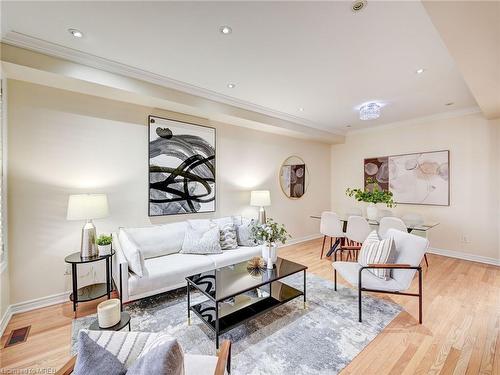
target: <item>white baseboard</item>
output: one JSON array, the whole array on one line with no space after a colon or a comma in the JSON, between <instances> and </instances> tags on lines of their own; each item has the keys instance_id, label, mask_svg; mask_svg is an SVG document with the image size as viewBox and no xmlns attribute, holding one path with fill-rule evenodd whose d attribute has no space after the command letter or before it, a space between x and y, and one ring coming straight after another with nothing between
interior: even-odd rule
<instances>
[{"instance_id":1,"label":"white baseboard","mask_svg":"<svg viewBox=\"0 0 500 375\"><path fill-rule=\"evenodd\" d=\"M15 304L9 305L0 323L0 336L2 335L8 323L13 315L19 313L25 312L61 303L66 302L69 300L70 291L65 292L40 298L27 301Z\"/></svg>"},{"instance_id":2,"label":"white baseboard","mask_svg":"<svg viewBox=\"0 0 500 375\"><path fill-rule=\"evenodd\" d=\"M2 336L6 327L12 316L11 306L9 305L6 310L0 321L0 337Z\"/></svg>"},{"instance_id":3,"label":"white baseboard","mask_svg":"<svg viewBox=\"0 0 500 375\"><path fill-rule=\"evenodd\" d=\"M454 258L482 263L498 266L500 266L500 259L498 259L487 257L456 251L444 249L434 248L429 248L428 253L449 257Z\"/></svg>"},{"instance_id":4,"label":"white baseboard","mask_svg":"<svg viewBox=\"0 0 500 375\"><path fill-rule=\"evenodd\" d=\"M323 237L324 236L318 233L319 234L314 234L302 237L293 238L287 241L288 242L284 245L279 245L279 247L284 247L304 242L315 239Z\"/></svg>"}]
</instances>

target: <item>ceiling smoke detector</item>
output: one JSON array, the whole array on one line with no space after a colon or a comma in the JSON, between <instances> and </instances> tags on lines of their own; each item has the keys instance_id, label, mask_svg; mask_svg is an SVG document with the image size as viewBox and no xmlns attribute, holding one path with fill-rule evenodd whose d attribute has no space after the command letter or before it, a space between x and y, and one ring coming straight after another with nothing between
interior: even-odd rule
<instances>
[{"instance_id":1,"label":"ceiling smoke detector","mask_svg":"<svg viewBox=\"0 0 500 375\"><path fill-rule=\"evenodd\" d=\"M353 12L358 12L365 8L367 4L367 1L365 0L357 0L353 2L351 8Z\"/></svg>"}]
</instances>

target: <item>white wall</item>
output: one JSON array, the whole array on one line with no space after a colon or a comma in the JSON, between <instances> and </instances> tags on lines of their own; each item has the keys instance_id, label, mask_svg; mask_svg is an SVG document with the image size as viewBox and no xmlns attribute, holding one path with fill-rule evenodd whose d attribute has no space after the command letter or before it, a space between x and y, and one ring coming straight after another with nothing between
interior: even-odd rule
<instances>
[{"instance_id":1,"label":"white wall","mask_svg":"<svg viewBox=\"0 0 500 375\"><path fill-rule=\"evenodd\" d=\"M219 216L234 214L256 215L256 209L249 206L249 191L255 189L270 189L272 200L268 215L286 224L292 235L298 238L318 233L318 223L308 218L309 214L322 211L330 206L330 146L322 143L301 140L208 121L187 116L123 103L17 81L9 81L9 137L8 141L10 276L10 291L12 304L63 292L70 289L70 277L65 275L64 256L78 250L80 230L83 223L65 221L68 194L84 192L103 192L108 194L111 214L109 218L96 221L98 232L109 232L120 226L145 226L154 223L177 221L189 218ZM147 217L147 117L149 113L217 127L217 213L208 214L155 218ZM304 159L310 170L311 180L308 193L301 200L289 200L282 194L278 180L278 171L282 162L290 155L299 155Z\"/></svg>"},{"instance_id":2,"label":"white wall","mask_svg":"<svg viewBox=\"0 0 500 375\"><path fill-rule=\"evenodd\" d=\"M499 123L486 120L482 114L476 113L453 118L414 121L396 126L377 127L371 130L355 132L347 136L345 144L332 146L332 209L342 211L356 204L353 199L345 196L346 187L363 187L363 158L435 150L450 150L450 169L451 203L449 207L406 205L401 204L394 210L397 215L409 212L418 212L424 215L427 220L440 222L439 226L429 231L429 237L432 247L460 252L499 260L499 208L500 149ZM467 237L468 243L464 243L463 236Z\"/></svg>"}]
</instances>

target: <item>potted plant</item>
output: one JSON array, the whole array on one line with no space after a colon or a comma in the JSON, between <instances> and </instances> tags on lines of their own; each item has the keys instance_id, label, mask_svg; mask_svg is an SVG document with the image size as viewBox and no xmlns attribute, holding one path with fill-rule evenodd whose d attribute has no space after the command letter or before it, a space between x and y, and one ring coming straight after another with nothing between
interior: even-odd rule
<instances>
[{"instance_id":1,"label":"potted plant","mask_svg":"<svg viewBox=\"0 0 500 375\"><path fill-rule=\"evenodd\" d=\"M368 219L373 220L377 220L377 212L376 203L384 203L387 207L391 208L396 206L396 205L393 199L393 193L389 191L385 190L379 189L379 185L371 178L367 178L367 183L364 189L358 189L346 188L346 194L350 197L354 197L357 201L369 203L366 210ZM371 189L366 188L371 185Z\"/></svg>"},{"instance_id":2,"label":"potted plant","mask_svg":"<svg viewBox=\"0 0 500 375\"><path fill-rule=\"evenodd\" d=\"M268 268L272 268L277 259L277 242L285 243L287 239L292 237L288 233L284 225L276 223L273 219L267 219L265 224L257 224L252 227L252 233L255 239L263 243L262 246L262 256L266 262Z\"/></svg>"},{"instance_id":3,"label":"potted plant","mask_svg":"<svg viewBox=\"0 0 500 375\"><path fill-rule=\"evenodd\" d=\"M112 236L104 235L105 234L98 236L97 242L99 253L99 255L104 256L102 255L107 255L111 254L112 238Z\"/></svg>"}]
</instances>

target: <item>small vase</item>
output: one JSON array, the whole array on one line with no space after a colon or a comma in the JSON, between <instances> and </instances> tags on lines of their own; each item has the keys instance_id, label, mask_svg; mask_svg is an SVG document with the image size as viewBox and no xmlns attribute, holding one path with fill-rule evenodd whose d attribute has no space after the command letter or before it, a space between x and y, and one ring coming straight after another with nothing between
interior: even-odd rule
<instances>
[{"instance_id":1,"label":"small vase","mask_svg":"<svg viewBox=\"0 0 500 375\"><path fill-rule=\"evenodd\" d=\"M374 203L370 203L366 208L366 210L367 218L370 220L377 220L377 213L378 211L376 206Z\"/></svg>"},{"instance_id":2,"label":"small vase","mask_svg":"<svg viewBox=\"0 0 500 375\"><path fill-rule=\"evenodd\" d=\"M267 261L269 257L270 258L271 258L273 264L276 262L277 258L277 245L273 243L272 242L270 246L269 243L264 243L262 246L262 258Z\"/></svg>"},{"instance_id":3,"label":"small vase","mask_svg":"<svg viewBox=\"0 0 500 375\"><path fill-rule=\"evenodd\" d=\"M98 255L101 256L110 255L111 253L111 244L107 245L98 245Z\"/></svg>"}]
</instances>

